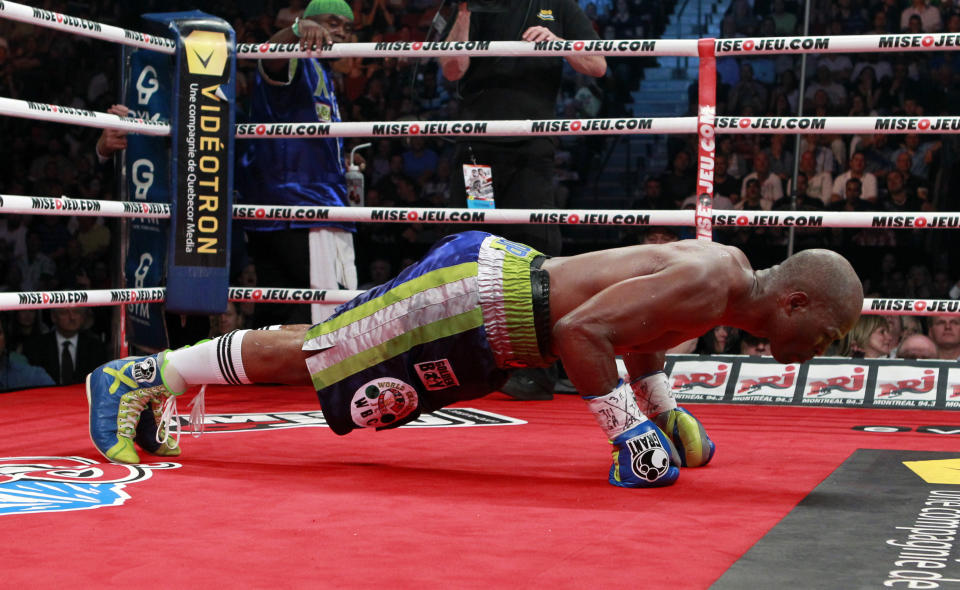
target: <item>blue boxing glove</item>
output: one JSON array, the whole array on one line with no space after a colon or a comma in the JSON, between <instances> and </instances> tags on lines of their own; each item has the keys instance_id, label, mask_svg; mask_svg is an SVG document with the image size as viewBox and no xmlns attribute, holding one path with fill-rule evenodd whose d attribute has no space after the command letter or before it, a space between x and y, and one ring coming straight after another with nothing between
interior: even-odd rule
<instances>
[{"instance_id":1,"label":"blue boxing glove","mask_svg":"<svg viewBox=\"0 0 960 590\"><path fill-rule=\"evenodd\" d=\"M609 474L609 482L614 486L635 488L664 486L673 484L679 476L680 457L670 440L655 423L645 417L638 407L630 385L622 382L608 395L584 398L613 446L613 461Z\"/></svg>"},{"instance_id":2,"label":"blue boxing glove","mask_svg":"<svg viewBox=\"0 0 960 590\"><path fill-rule=\"evenodd\" d=\"M655 416L652 421L667 435L675 446L680 456L680 462L683 467L700 467L706 465L713 457L715 450L715 445L709 437L700 421L684 408L679 406L675 409L665 411Z\"/></svg>"}]
</instances>

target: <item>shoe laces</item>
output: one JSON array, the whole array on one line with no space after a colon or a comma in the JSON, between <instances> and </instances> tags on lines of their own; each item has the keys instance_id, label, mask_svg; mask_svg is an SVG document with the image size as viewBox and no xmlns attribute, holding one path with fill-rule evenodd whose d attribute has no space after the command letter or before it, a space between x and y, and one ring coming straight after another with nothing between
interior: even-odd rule
<instances>
[{"instance_id":1,"label":"shoe laces","mask_svg":"<svg viewBox=\"0 0 960 590\"><path fill-rule=\"evenodd\" d=\"M177 404L176 395L165 396L161 409L160 423L155 436L155 441L163 446L170 438L171 431L175 433L175 444L179 445L181 431ZM201 436L205 429L204 425L205 415L205 393L206 385L203 385L199 392L189 404L190 412L189 421L191 428L191 434L195 437ZM159 435L163 431L163 436Z\"/></svg>"},{"instance_id":2,"label":"shoe laces","mask_svg":"<svg viewBox=\"0 0 960 590\"><path fill-rule=\"evenodd\" d=\"M123 416L118 426L118 434L131 438L133 437L141 414L147 404L148 400L148 396L136 395L140 392L135 391L124 395L121 399L120 405Z\"/></svg>"},{"instance_id":3,"label":"shoe laces","mask_svg":"<svg viewBox=\"0 0 960 590\"><path fill-rule=\"evenodd\" d=\"M189 404L190 412L190 421L193 437L199 437L205 432L205 393L206 385L203 385L198 393Z\"/></svg>"},{"instance_id":4,"label":"shoe laces","mask_svg":"<svg viewBox=\"0 0 960 590\"><path fill-rule=\"evenodd\" d=\"M155 436L155 441L161 445L165 445L170 438L171 431L175 433L175 446L179 444L180 434L179 416L176 399L176 396L171 395L165 397L161 407L161 416ZM163 433L162 439L161 432Z\"/></svg>"}]
</instances>

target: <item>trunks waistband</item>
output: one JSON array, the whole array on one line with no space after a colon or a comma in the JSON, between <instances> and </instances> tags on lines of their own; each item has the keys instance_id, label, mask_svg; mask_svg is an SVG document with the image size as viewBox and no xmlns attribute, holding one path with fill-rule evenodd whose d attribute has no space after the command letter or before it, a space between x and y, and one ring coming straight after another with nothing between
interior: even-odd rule
<instances>
[{"instance_id":1,"label":"trunks waistband","mask_svg":"<svg viewBox=\"0 0 960 590\"><path fill-rule=\"evenodd\" d=\"M545 255L539 255L530 263L531 297L535 331L540 354L543 359L551 362L555 359L551 353L550 307L549 303L550 291L550 279L549 272L541 268L543 264L549 257Z\"/></svg>"}]
</instances>

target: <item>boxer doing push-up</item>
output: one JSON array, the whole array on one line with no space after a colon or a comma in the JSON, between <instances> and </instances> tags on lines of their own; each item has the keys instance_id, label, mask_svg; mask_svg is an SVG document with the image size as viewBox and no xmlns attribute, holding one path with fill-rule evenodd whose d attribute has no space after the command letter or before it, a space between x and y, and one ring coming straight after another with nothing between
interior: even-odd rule
<instances>
[{"instance_id":1,"label":"boxer doing push-up","mask_svg":"<svg viewBox=\"0 0 960 590\"><path fill-rule=\"evenodd\" d=\"M547 366L559 358L614 448L609 483L627 488L669 485L679 477L679 466L696 467L710 462L715 448L699 421L675 402L664 369L664 350L720 325L735 326L770 340L773 356L780 362L805 362L851 330L861 311L863 292L858 277L846 259L828 250L804 250L775 267L755 271L739 249L702 241L625 247L568 257L547 258L531 248L484 232L467 232L445 238L394 279L343 304L324 323L237 331L186 348L108 362L87 377L91 437L98 450L114 462L138 463L136 447L164 457L181 454L162 410L191 386L203 384L281 383L314 385L327 423L340 436L362 427L392 428L455 402L477 398L499 389L514 368ZM615 356L622 354L630 379L619 379Z\"/></svg>"}]
</instances>

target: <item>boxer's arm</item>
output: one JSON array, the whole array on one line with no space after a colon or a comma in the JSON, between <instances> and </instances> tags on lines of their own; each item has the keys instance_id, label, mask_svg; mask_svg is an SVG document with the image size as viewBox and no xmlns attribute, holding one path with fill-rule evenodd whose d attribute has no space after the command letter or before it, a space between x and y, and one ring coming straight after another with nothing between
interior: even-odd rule
<instances>
[{"instance_id":1,"label":"boxer's arm","mask_svg":"<svg viewBox=\"0 0 960 590\"><path fill-rule=\"evenodd\" d=\"M649 368L654 371L663 369L662 353L666 343L700 334L704 326L716 320L725 307L725 301L718 301L717 294L726 291L703 265L692 263L675 265L651 275L629 279L611 286L590 298L558 321L553 330L553 341L570 379L583 396L602 395L613 389L619 380L614 357L618 350L632 353L630 370L632 376L637 377L646 373L633 373Z\"/></svg>"}]
</instances>

